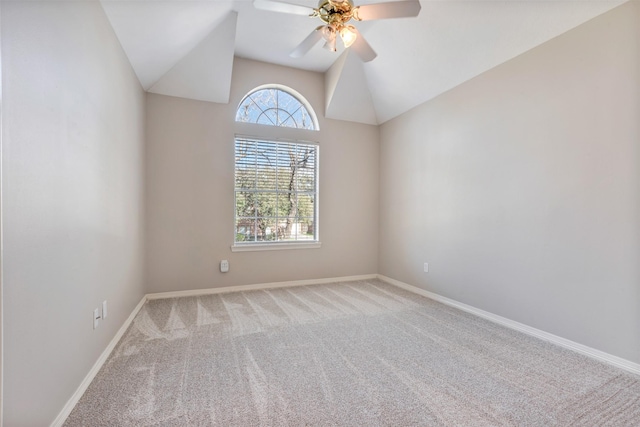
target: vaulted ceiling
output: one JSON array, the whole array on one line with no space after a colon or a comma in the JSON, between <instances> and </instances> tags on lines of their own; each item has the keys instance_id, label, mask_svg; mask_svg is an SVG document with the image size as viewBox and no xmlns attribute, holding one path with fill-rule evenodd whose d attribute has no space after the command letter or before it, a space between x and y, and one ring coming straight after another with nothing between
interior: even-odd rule
<instances>
[{"instance_id":1,"label":"vaulted ceiling","mask_svg":"<svg viewBox=\"0 0 640 427\"><path fill-rule=\"evenodd\" d=\"M568 0L508 0L496 1L474 0L420 0L422 9L418 17L355 23L378 55L373 61L364 63L355 55L339 46L336 53L315 46L304 58L294 59L288 54L321 22L313 18L254 9L251 0L160 1L156 0L102 0L103 7L144 89L156 93L221 103L228 103L234 56L246 58L324 73L327 86L325 115L330 118L373 124L380 124L504 62L626 1ZM286 0L315 8L318 0ZM356 5L376 3L389 0L355 0Z\"/></svg>"}]
</instances>

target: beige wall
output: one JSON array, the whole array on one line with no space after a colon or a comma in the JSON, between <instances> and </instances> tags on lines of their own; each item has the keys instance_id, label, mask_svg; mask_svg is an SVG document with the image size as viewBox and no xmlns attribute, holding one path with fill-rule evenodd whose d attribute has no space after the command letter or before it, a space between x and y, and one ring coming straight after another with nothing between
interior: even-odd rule
<instances>
[{"instance_id":1,"label":"beige wall","mask_svg":"<svg viewBox=\"0 0 640 427\"><path fill-rule=\"evenodd\" d=\"M640 128L640 5L632 1L526 53L381 126L380 273L632 361L640 363ZM424 261L429 262L430 273L423 273Z\"/></svg>"},{"instance_id":2,"label":"beige wall","mask_svg":"<svg viewBox=\"0 0 640 427\"><path fill-rule=\"evenodd\" d=\"M53 421L143 295L142 261L144 94L98 2L2 2L3 130L2 175L4 243L4 392L4 426L47 426ZM109 316L96 330L92 330L92 312L105 298L109 303Z\"/></svg>"},{"instance_id":3,"label":"beige wall","mask_svg":"<svg viewBox=\"0 0 640 427\"><path fill-rule=\"evenodd\" d=\"M218 104L147 94L147 243L147 272L149 292L184 290L270 282L369 274L377 272L378 197L378 127L323 118L324 78L322 74L297 70L243 59L235 59L230 104ZM320 249L309 249L232 253L230 248L234 237L234 199L233 186L235 111L243 96L254 88L267 82L287 85L305 96L318 115L320 131L311 136L320 144ZM230 261L230 273L219 273L219 262L222 258Z\"/></svg>"}]
</instances>

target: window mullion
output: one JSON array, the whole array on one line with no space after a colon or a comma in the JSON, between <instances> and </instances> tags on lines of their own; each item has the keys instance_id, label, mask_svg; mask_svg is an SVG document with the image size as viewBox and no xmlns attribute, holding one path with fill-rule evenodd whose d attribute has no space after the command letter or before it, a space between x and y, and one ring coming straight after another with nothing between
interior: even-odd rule
<instances>
[{"instance_id":1,"label":"window mullion","mask_svg":"<svg viewBox=\"0 0 640 427\"><path fill-rule=\"evenodd\" d=\"M276 241L280 241L279 224L280 223L279 216L279 204L280 200L279 185L279 165L280 159L279 148L280 148L279 144L276 144L276 168L275 175L276 177L275 182L276 204L276 213L275 211L276 221L275 229L276 235Z\"/></svg>"},{"instance_id":2,"label":"window mullion","mask_svg":"<svg viewBox=\"0 0 640 427\"><path fill-rule=\"evenodd\" d=\"M254 219L253 238L253 242L257 242L258 217L258 201L257 197L258 193L257 189L258 177L258 141L253 140L254 148L254 175L255 177L253 185L254 195L253 202L254 200Z\"/></svg>"}]
</instances>

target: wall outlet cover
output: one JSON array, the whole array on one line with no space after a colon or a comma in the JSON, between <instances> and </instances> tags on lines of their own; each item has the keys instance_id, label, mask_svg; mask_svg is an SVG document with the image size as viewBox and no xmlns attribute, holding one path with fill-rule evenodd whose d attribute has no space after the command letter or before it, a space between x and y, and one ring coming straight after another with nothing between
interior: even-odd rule
<instances>
[{"instance_id":1,"label":"wall outlet cover","mask_svg":"<svg viewBox=\"0 0 640 427\"><path fill-rule=\"evenodd\" d=\"M99 320L101 317L99 308L95 308L93 311L93 329L96 329L99 325Z\"/></svg>"}]
</instances>

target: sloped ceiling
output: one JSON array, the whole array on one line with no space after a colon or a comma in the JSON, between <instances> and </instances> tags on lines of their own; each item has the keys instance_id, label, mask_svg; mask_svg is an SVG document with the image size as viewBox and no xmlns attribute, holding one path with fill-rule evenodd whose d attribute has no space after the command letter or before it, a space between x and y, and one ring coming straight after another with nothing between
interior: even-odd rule
<instances>
[{"instance_id":1,"label":"sloped ceiling","mask_svg":"<svg viewBox=\"0 0 640 427\"><path fill-rule=\"evenodd\" d=\"M340 56L325 74L326 104L325 116L329 118L338 119L349 117L352 121L369 124L378 124L377 118L370 91L368 86L364 69L364 63L353 53L347 49Z\"/></svg>"},{"instance_id":2,"label":"sloped ceiling","mask_svg":"<svg viewBox=\"0 0 640 427\"><path fill-rule=\"evenodd\" d=\"M215 28L195 47L190 51L149 89L149 92L192 99L221 103L225 103L229 101L237 17L237 12L229 12L225 20Z\"/></svg>"},{"instance_id":3,"label":"sloped ceiling","mask_svg":"<svg viewBox=\"0 0 640 427\"><path fill-rule=\"evenodd\" d=\"M363 63L350 53L325 51L318 45L303 58L293 59L287 54L321 22L311 18L257 10L249 0L164 1L150 0L102 0L103 7L143 87L157 93L216 102L228 102L233 56L241 57L324 73L327 86L326 117L365 123L380 124L484 72L625 2L621 0L577 0L569 1L547 0L461 1L457 0L421 1L422 9L418 17L355 23L379 56L371 62ZM317 0L286 0L291 3L316 6ZM355 0L356 4L378 3L382 1Z\"/></svg>"}]
</instances>

